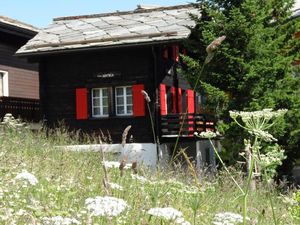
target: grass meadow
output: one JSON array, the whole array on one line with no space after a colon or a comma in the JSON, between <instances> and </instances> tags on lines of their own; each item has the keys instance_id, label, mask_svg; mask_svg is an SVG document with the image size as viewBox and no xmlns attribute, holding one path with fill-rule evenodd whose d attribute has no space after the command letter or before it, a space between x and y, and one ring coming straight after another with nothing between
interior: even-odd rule
<instances>
[{"instance_id":1,"label":"grass meadow","mask_svg":"<svg viewBox=\"0 0 300 225\"><path fill-rule=\"evenodd\" d=\"M239 191L227 173L221 171L213 178L196 181L189 169L180 168L148 170L139 165L127 169L111 168L109 163L103 168L102 155L98 152L69 152L56 147L57 146L77 143L76 135L70 135L63 129L59 129L49 132L42 131L34 132L24 129L18 131L14 129L1 130L0 138L0 224L52 224L56 225L65 224L134 224L138 225L179 224L187 225L192 224L203 225L218 224L242 224L238 215L242 214L242 201ZM248 201L247 224L274 224L268 194L273 201L277 224L297 224L296 220L291 216L289 199L292 193L281 195L278 188L269 191L262 185L258 185L257 191L250 191ZM232 169L231 173L242 187L245 182L241 172ZM105 155L105 159L109 160L111 156Z\"/></svg>"}]
</instances>

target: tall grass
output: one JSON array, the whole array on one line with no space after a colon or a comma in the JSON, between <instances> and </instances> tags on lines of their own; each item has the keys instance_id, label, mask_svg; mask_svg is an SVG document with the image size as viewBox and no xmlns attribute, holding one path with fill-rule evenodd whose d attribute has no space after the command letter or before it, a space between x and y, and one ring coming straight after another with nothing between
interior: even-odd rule
<instances>
[{"instance_id":1,"label":"tall grass","mask_svg":"<svg viewBox=\"0 0 300 225\"><path fill-rule=\"evenodd\" d=\"M69 152L56 147L67 144L79 142L74 134L72 139L64 129L58 129L47 133L43 131L35 132L28 130L18 131L11 129L0 132L0 224L56 224L48 219L60 217L74 219L74 223L89 224L175 224L175 221L169 221L160 217L152 216L147 213L150 208L159 207L172 207L182 212L184 220L194 224L214 224L215 214L225 212L242 213L242 201L239 197L240 191L232 182L227 173L220 173L212 182L205 179L199 184L194 181L193 176L188 170L181 169L174 171L150 171L137 165L138 175L132 176L133 171L125 169L122 177L118 168L107 168L107 174L110 183L118 184L123 188L120 190L112 185L108 193L103 184L104 174L99 152ZM249 192L248 212L249 224L272 224L272 212L267 199L266 190L262 185L254 192ZM86 199L108 195L125 200L129 207L117 217L92 216L85 204ZM287 204L279 198L276 189L269 193L273 201L279 224L297 224L289 214ZM39 184L31 185L25 181L16 179L17 174L26 170L37 178ZM242 186L246 185L242 176L238 171L234 170L230 172ZM106 160L111 156L105 155Z\"/></svg>"}]
</instances>

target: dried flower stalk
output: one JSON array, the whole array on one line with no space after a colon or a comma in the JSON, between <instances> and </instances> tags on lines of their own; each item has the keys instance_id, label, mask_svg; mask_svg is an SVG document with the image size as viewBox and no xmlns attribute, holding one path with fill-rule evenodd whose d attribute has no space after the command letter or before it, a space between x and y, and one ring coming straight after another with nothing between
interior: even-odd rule
<instances>
[{"instance_id":1,"label":"dried flower stalk","mask_svg":"<svg viewBox=\"0 0 300 225\"><path fill-rule=\"evenodd\" d=\"M141 92L143 95L145 100L149 103L151 102L151 100L148 94L145 90L142 90Z\"/></svg>"},{"instance_id":2,"label":"dried flower stalk","mask_svg":"<svg viewBox=\"0 0 300 225\"><path fill-rule=\"evenodd\" d=\"M206 49L207 55L206 59L205 60L205 64L209 63L212 59L214 57L214 53L215 51L221 44L225 39L227 37L224 35L220 37L219 37L214 40L208 45Z\"/></svg>"},{"instance_id":3,"label":"dried flower stalk","mask_svg":"<svg viewBox=\"0 0 300 225\"><path fill-rule=\"evenodd\" d=\"M125 146L128 133L131 128L131 125L130 125L126 127L123 132L122 137L122 147L124 147Z\"/></svg>"},{"instance_id":4,"label":"dried flower stalk","mask_svg":"<svg viewBox=\"0 0 300 225\"><path fill-rule=\"evenodd\" d=\"M135 161L132 163L132 167L131 168L133 172L133 174L137 174L138 173L137 168L137 161Z\"/></svg>"}]
</instances>

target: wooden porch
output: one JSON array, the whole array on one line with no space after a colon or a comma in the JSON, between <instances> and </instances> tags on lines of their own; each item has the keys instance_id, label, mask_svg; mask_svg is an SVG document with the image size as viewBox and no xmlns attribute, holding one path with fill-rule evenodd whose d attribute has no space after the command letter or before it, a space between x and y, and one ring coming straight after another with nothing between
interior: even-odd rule
<instances>
[{"instance_id":1,"label":"wooden porch","mask_svg":"<svg viewBox=\"0 0 300 225\"><path fill-rule=\"evenodd\" d=\"M196 132L200 133L203 131L211 131L215 132L216 130L215 126L216 122L214 117L212 115L204 114L187 114L181 113L183 114L170 114L161 116L161 128L160 126L161 133L161 137L165 138L169 138L178 137L178 135L181 137L194 137L194 132Z\"/></svg>"},{"instance_id":2,"label":"wooden porch","mask_svg":"<svg viewBox=\"0 0 300 225\"><path fill-rule=\"evenodd\" d=\"M0 97L0 118L3 118L6 113L10 113L16 118L22 118L23 120L37 122L41 120L40 105L39 100L33 99L20 98L10 97L2 97L4 96Z\"/></svg>"}]
</instances>

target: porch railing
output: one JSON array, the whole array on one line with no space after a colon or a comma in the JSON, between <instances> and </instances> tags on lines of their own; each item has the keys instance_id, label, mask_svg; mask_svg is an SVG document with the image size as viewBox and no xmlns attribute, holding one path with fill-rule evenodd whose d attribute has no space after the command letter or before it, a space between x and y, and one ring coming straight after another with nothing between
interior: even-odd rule
<instances>
[{"instance_id":1,"label":"porch railing","mask_svg":"<svg viewBox=\"0 0 300 225\"><path fill-rule=\"evenodd\" d=\"M41 119L40 106L39 100L22 98L8 97L0 97L0 116L2 120L3 116L7 113L11 113L15 118L21 118L28 121L32 121L36 122L40 120Z\"/></svg>"},{"instance_id":2,"label":"porch railing","mask_svg":"<svg viewBox=\"0 0 300 225\"><path fill-rule=\"evenodd\" d=\"M176 137L180 134L181 137L192 137L194 136L194 132L198 132L199 133L203 131L215 131L215 120L212 115L202 114L171 114L169 115L161 116L161 133L162 137Z\"/></svg>"}]
</instances>

